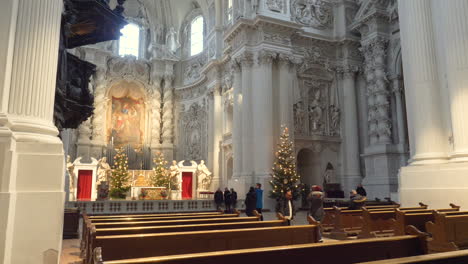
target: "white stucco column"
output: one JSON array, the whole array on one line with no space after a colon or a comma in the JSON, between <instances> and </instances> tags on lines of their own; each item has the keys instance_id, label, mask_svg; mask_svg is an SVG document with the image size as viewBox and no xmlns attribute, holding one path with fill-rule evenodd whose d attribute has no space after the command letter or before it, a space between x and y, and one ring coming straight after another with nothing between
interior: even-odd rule
<instances>
[{"instance_id":1,"label":"white stucco column","mask_svg":"<svg viewBox=\"0 0 468 264\"><path fill-rule=\"evenodd\" d=\"M275 148L273 135L275 131L281 129L273 126L273 100L272 77L272 65L274 54L266 51L261 51L257 53L256 64L253 69L252 96L255 99L252 103L253 107L252 111L253 119L253 124L252 128L253 132L253 139L255 143L255 147L253 149L255 160L254 166L255 174L254 180L257 182L267 182L269 179L273 162Z\"/></svg>"},{"instance_id":2,"label":"white stucco column","mask_svg":"<svg viewBox=\"0 0 468 264\"><path fill-rule=\"evenodd\" d=\"M444 126L441 106L437 63L436 58L435 42L433 30L433 24L431 20L431 5L430 1L422 0L404 1L400 0L398 3L399 7L402 54L403 61L407 114L410 138L411 164L425 164L445 162L447 157L448 137L444 133Z\"/></svg>"},{"instance_id":3,"label":"white stucco column","mask_svg":"<svg viewBox=\"0 0 468 264\"><path fill-rule=\"evenodd\" d=\"M242 168L242 105L242 84L241 69L239 64L233 61L232 68L234 73L233 88L233 121L232 134L233 156L233 177L236 178L240 176Z\"/></svg>"},{"instance_id":4,"label":"white stucco column","mask_svg":"<svg viewBox=\"0 0 468 264\"><path fill-rule=\"evenodd\" d=\"M65 172L63 146L53 122L53 117L61 15L63 4L61 0L8 0L2 2L0 13L0 31L2 35L0 42L0 263L58 263L61 247L63 222L64 196L64 176Z\"/></svg>"},{"instance_id":5,"label":"white stucco column","mask_svg":"<svg viewBox=\"0 0 468 264\"><path fill-rule=\"evenodd\" d=\"M468 24L466 17L468 10L468 1L464 0L455 0L443 2L432 1L433 22L437 24L436 31L436 36L439 54L439 60L440 66L445 72L445 78L440 87L448 87L449 98L449 110L451 118L451 124L453 136L453 151L450 153L451 161L468 161L468 121L466 115L468 112Z\"/></svg>"},{"instance_id":6,"label":"white stucco column","mask_svg":"<svg viewBox=\"0 0 468 264\"><path fill-rule=\"evenodd\" d=\"M222 103L221 88L218 84L214 84L216 85L211 89L210 94L210 99L211 103L210 110L210 131L212 131L212 135L213 136L209 135L210 139L209 161L212 163L207 166L211 167L213 175L211 189L215 190L219 187L224 187L220 186L221 178L220 155L220 143L222 140L222 133L223 129L222 118L223 111Z\"/></svg>"},{"instance_id":7,"label":"white stucco column","mask_svg":"<svg viewBox=\"0 0 468 264\"><path fill-rule=\"evenodd\" d=\"M242 169L241 173L244 177L251 178L254 170L255 157L253 153L255 148L255 144L253 138L253 117L252 112L253 108L253 104L255 104L255 97L253 97L253 89L255 89L252 83L252 77L253 55L250 53L244 53L240 58L242 78Z\"/></svg>"},{"instance_id":8,"label":"white stucco column","mask_svg":"<svg viewBox=\"0 0 468 264\"><path fill-rule=\"evenodd\" d=\"M292 70L293 65L292 61L292 57L287 56L289 55L280 54L278 64L279 62L279 115L280 125L284 125L293 131L294 131L293 116L292 109L293 99L292 101L293 83L292 74L294 74ZM280 134L281 132L276 133Z\"/></svg>"},{"instance_id":9,"label":"white stucco column","mask_svg":"<svg viewBox=\"0 0 468 264\"><path fill-rule=\"evenodd\" d=\"M341 118L343 123L341 127L341 132L343 140L342 144L343 148L343 172L344 186L345 190L349 190L355 188L357 184L361 183L362 178L360 168L359 134L358 125L357 100L356 97L356 75L358 68L347 64L342 75L342 82L343 104L341 111L343 118Z\"/></svg>"}]
</instances>

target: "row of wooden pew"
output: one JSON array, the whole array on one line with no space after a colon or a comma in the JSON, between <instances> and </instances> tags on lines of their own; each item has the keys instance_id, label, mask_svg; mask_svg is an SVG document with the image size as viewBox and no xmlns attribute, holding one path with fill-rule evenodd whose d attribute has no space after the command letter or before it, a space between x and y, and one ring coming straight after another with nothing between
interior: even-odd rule
<instances>
[{"instance_id":1,"label":"row of wooden pew","mask_svg":"<svg viewBox=\"0 0 468 264\"><path fill-rule=\"evenodd\" d=\"M234 214L224 214L217 212L174 214L100 216L89 216L83 213L82 244L82 255L85 264L162 263L182 263L186 264L205 263L252 263L258 261L269 263L280 263L310 259L310 263L362 263L370 261L385 261L375 263L464 263L460 260L468 260L468 253L459 251L453 254L431 255L422 255L428 252L437 252L461 249L468 245L468 235L463 239L464 232L468 234L468 212L460 212L457 206L438 210L428 210L426 205L410 208L402 208L396 206L364 207L359 217L362 223L359 235L363 238L365 233L377 238L366 238L346 241L319 243L317 233L320 226L329 231L340 229L347 235L351 232L346 225L353 227L357 220L347 216L357 213L338 208L327 210L327 216L322 223L316 222L312 217L308 217L310 225L300 226L285 226L285 220L259 221L260 216L257 212L255 217L240 217L238 211ZM399 221L403 229L390 229ZM394 235L390 237L378 237L379 234ZM366 227L369 221L373 223L370 227ZM327 218L334 220L327 223ZM394 262L384 262L389 259Z\"/></svg>"}]
</instances>

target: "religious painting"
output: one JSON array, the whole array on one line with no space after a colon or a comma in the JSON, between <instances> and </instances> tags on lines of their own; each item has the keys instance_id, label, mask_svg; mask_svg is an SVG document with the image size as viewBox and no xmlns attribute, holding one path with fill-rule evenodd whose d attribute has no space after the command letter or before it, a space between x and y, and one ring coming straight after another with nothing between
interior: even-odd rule
<instances>
[{"instance_id":1,"label":"religious painting","mask_svg":"<svg viewBox=\"0 0 468 264\"><path fill-rule=\"evenodd\" d=\"M114 146L119 146L130 145L135 148L142 146L143 132L141 129L144 118L144 103L142 98L137 99L133 99L129 97L124 97L120 98L112 97L112 102L111 141Z\"/></svg>"}]
</instances>

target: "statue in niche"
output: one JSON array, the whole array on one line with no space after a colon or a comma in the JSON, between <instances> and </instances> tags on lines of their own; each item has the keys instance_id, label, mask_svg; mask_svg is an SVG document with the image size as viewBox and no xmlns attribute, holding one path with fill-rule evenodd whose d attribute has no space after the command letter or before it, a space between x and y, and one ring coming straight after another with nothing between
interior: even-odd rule
<instances>
[{"instance_id":1,"label":"statue in niche","mask_svg":"<svg viewBox=\"0 0 468 264\"><path fill-rule=\"evenodd\" d=\"M302 101L300 101L295 104L294 104L293 108L295 124L295 133L298 134L302 134L304 129L305 112L303 108L303 104Z\"/></svg>"},{"instance_id":2,"label":"statue in niche","mask_svg":"<svg viewBox=\"0 0 468 264\"><path fill-rule=\"evenodd\" d=\"M75 183L75 176L74 169L75 167L74 163L71 162L71 159L70 155L67 155L67 170L69 178L69 190L70 194L74 195Z\"/></svg>"},{"instance_id":3,"label":"statue in niche","mask_svg":"<svg viewBox=\"0 0 468 264\"><path fill-rule=\"evenodd\" d=\"M179 184L178 177L180 173L180 169L178 165L176 160L174 160L173 159L172 164L169 169L169 174L172 185L177 187L171 189L179 190L180 188Z\"/></svg>"},{"instance_id":4,"label":"statue in niche","mask_svg":"<svg viewBox=\"0 0 468 264\"><path fill-rule=\"evenodd\" d=\"M175 54L181 45L180 44L178 40L177 33L174 28L175 27L171 27L166 37L166 46L171 53Z\"/></svg>"},{"instance_id":5,"label":"statue in niche","mask_svg":"<svg viewBox=\"0 0 468 264\"><path fill-rule=\"evenodd\" d=\"M197 167L197 171L196 171L199 190L208 190L211 184L212 177L211 176L212 174L208 169L204 163L204 160L201 160L200 164Z\"/></svg>"},{"instance_id":6,"label":"statue in niche","mask_svg":"<svg viewBox=\"0 0 468 264\"><path fill-rule=\"evenodd\" d=\"M326 169L324 173L324 182L323 186L325 186L327 184L336 183L336 178L335 171L332 164L330 163L328 163Z\"/></svg>"},{"instance_id":7,"label":"statue in niche","mask_svg":"<svg viewBox=\"0 0 468 264\"><path fill-rule=\"evenodd\" d=\"M339 134L340 124L340 110L337 106L333 105L330 106L331 125L331 131L333 135L335 134Z\"/></svg>"},{"instance_id":8,"label":"statue in niche","mask_svg":"<svg viewBox=\"0 0 468 264\"><path fill-rule=\"evenodd\" d=\"M320 90L317 90L312 100L309 105L309 109L310 126L312 131L317 131L320 129L323 112L320 104L321 94Z\"/></svg>"},{"instance_id":9,"label":"statue in niche","mask_svg":"<svg viewBox=\"0 0 468 264\"><path fill-rule=\"evenodd\" d=\"M105 156L98 161L97 176L97 181L96 186L98 186L103 182L107 182L108 180L108 174L110 173L111 169L110 165L107 163L107 159Z\"/></svg>"}]
</instances>

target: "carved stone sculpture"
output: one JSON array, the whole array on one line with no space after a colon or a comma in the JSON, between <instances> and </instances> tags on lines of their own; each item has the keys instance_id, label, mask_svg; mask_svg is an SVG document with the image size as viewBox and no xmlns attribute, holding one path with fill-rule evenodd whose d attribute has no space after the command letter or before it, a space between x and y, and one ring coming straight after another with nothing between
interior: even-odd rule
<instances>
[{"instance_id":1,"label":"carved stone sculpture","mask_svg":"<svg viewBox=\"0 0 468 264\"><path fill-rule=\"evenodd\" d=\"M320 101L321 97L321 93L320 90L316 90L313 99L310 103L309 105L309 109L310 127L312 132L318 131L321 129L323 113Z\"/></svg>"},{"instance_id":2,"label":"carved stone sculpture","mask_svg":"<svg viewBox=\"0 0 468 264\"><path fill-rule=\"evenodd\" d=\"M69 189L70 197L73 197L74 199L74 190L76 186L75 185L75 175L74 170L75 166L74 163L71 162L71 159L69 155L67 155L67 170L69 178Z\"/></svg>"},{"instance_id":3,"label":"carved stone sculpture","mask_svg":"<svg viewBox=\"0 0 468 264\"><path fill-rule=\"evenodd\" d=\"M308 26L320 29L325 29L330 27L333 21L333 7L329 2L321 0L293 0L291 3L291 12L294 20L299 23Z\"/></svg>"},{"instance_id":4,"label":"carved stone sculpture","mask_svg":"<svg viewBox=\"0 0 468 264\"><path fill-rule=\"evenodd\" d=\"M97 174L97 181L96 186L100 186L98 185L102 182L107 182L108 180L108 176L111 171L111 167L110 166L107 162L107 158L105 157L104 157L100 159L98 163Z\"/></svg>"},{"instance_id":5,"label":"carved stone sculpture","mask_svg":"<svg viewBox=\"0 0 468 264\"><path fill-rule=\"evenodd\" d=\"M86 142L90 141L91 133L92 133L91 128L91 122L89 117L87 120L82 123L79 127L78 132L79 130L79 136L78 138L80 142Z\"/></svg>"},{"instance_id":6,"label":"carved stone sculpture","mask_svg":"<svg viewBox=\"0 0 468 264\"><path fill-rule=\"evenodd\" d=\"M212 174L208 169L204 163L204 160L201 160L200 164L197 167L197 175L198 189L201 190L209 190L210 185L211 187L212 178Z\"/></svg>"},{"instance_id":7,"label":"carved stone sculpture","mask_svg":"<svg viewBox=\"0 0 468 264\"><path fill-rule=\"evenodd\" d=\"M104 144L105 138L105 133L104 135L105 128L106 106L106 89L105 70L99 67L96 72L94 82L95 89L94 97L95 95L94 106L94 110L92 122L93 131L92 132L92 137L94 141L98 141Z\"/></svg>"},{"instance_id":8,"label":"carved stone sculpture","mask_svg":"<svg viewBox=\"0 0 468 264\"><path fill-rule=\"evenodd\" d=\"M172 164L169 168L169 177L170 175L171 184L176 185L176 188L172 188L179 190L180 184L178 178L178 177L180 173L180 169L178 165L176 160L174 160L173 159Z\"/></svg>"},{"instance_id":9,"label":"carved stone sculpture","mask_svg":"<svg viewBox=\"0 0 468 264\"><path fill-rule=\"evenodd\" d=\"M340 110L337 106L333 105L331 105L330 108L330 120L331 118L330 130L332 135L339 135L340 131Z\"/></svg>"}]
</instances>

